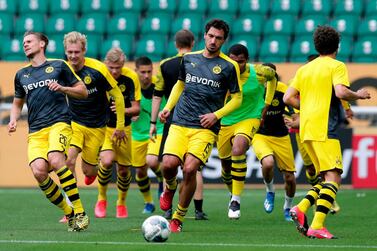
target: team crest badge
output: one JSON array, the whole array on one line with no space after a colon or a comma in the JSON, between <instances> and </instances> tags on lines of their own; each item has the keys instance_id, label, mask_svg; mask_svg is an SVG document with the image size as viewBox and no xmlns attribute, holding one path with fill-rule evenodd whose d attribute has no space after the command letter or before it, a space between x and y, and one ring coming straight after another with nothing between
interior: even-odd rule
<instances>
[{"instance_id":1,"label":"team crest badge","mask_svg":"<svg viewBox=\"0 0 377 251\"><path fill-rule=\"evenodd\" d=\"M88 75L84 77L84 83L86 84L90 84L92 81L91 77Z\"/></svg>"},{"instance_id":2,"label":"team crest badge","mask_svg":"<svg viewBox=\"0 0 377 251\"><path fill-rule=\"evenodd\" d=\"M214 72L212 73L219 74L220 74L222 70L221 71L221 66L219 65L215 65L217 66L214 66L212 70Z\"/></svg>"},{"instance_id":3,"label":"team crest badge","mask_svg":"<svg viewBox=\"0 0 377 251\"><path fill-rule=\"evenodd\" d=\"M119 87L122 93L123 92L126 90L126 86L122 84L123 85L119 85Z\"/></svg>"},{"instance_id":4,"label":"team crest badge","mask_svg":"<svg viewBox=\"0 0 377 251\"><path fill-rule=\"evenodd\" d=\"M273 99L272 104L271 102L272 106L278 106L279 105L279 101L277 99Z\"/></svg>"},{"instance_id":5,"label":"team crest badge","mask_svg":"<svg viewBox=\"0 0 377 251\"><path fill-rule=\"evenodd\" d=\"M50 73L54 71L54 68L51 66L50 66L46 68L45 71L46 73Z\"/></svg>"}]
</instances>

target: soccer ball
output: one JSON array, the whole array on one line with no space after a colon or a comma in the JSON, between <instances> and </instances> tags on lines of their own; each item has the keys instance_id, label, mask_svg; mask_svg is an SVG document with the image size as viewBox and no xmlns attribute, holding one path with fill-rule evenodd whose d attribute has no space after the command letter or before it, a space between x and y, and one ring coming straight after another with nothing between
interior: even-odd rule
<instances>
[{"instance_id":1,"label":"soccer ball","mask_svg":"<svg viewBox=\"0 0 377 251\"><path fill-rule=\"evenodd\" d=\"M165 242L168 238L170 234L170 230L169 223L164 217L156 215L148 217L143 223L142 226L142 233L145 240L149 242Z\"/></svg>"}]
</instances>

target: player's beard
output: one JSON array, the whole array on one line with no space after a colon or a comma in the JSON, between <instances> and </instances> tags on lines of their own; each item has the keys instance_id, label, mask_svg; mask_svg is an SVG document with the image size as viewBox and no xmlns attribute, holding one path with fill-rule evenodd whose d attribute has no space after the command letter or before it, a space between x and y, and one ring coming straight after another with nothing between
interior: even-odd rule
<instances>
[{"instance_id":1,"label":"player's beard","mask_svg":"<svg viewBox=\"0 0 377 251\"><path fill-rule=\"evenodd\" d=\"M207 45L206 47L207 51L211 54L215 54L219 52L220 48L214 49L216 50L210 49Z\"/></svg>"}]
</instances>

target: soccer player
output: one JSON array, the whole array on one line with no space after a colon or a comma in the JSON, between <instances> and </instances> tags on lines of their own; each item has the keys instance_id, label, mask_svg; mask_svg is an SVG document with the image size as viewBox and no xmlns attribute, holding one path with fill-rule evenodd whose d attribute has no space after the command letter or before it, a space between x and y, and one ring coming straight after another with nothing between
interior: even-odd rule
<instances>
[{"instance_id":1,"label":"soccer player","mask_svg":"<svg viewBox=\"0 0 377 251\"><path fill-rule=\"evenodd\" d=\"M156 133L156 123L161 103L162 97L169 98L172 89L178 78L180 63L184 54L188 52L191 52L194 45L194 36L192 32L183 28L175 34L175 43L178 53L176 56L168 58L162 61L161 61L157 76L158 80L156 84L152 102L152 107L150 131L150 138L154 140ZM202 172L198 170L197 177L197 185L194 196L195 214L195 220L208 220L207 216L203 211L202 204L203 206L203 181ZM162 156L165 143L171 123L172 116L170 116L164 125L164 128L161 142L159 158L162 162ZM164 217L171 220L172 214L172 207L165 212ZM173 115L174 109L171 112Z\"/></svg>"},{"instance_id":2,"label":"soccer player","mask_svg":"<svg viewBox=\"0 0 377 251\"><path fill-rule=\"evenodd\" d=\"M312 61L299 68L290 86L284 96L284 102L300 110L300 137L315 167L322 174L323 181L311 188L307 194L290 212L292 218L296 224L298 231L304 235L313 238L321 238L332 239L336 237L328 231L325 225L325 220L333 201L334 201L341 182L342 164L342 157L340 143L336 131L341 119L340 114L342 110L340 98L348 101L371 98L369 92L365 89L361 89L355 92L350 90L347 69L344 63L335 59L340 41L340 35L335 29L329 26L318 26L313 37L315 47L320 56ZM315 202L317 206L310 228L307 223L306 212ZM300 94L300 99L296 98Z\"/></svg>"},{"instance_id":3,"label":"soccer player","mask_svg":"<svg viewBox=\"0 0 377 251\"><path fill-rule=\"evenodd\" d=\"M29 31L24 34L23 45L24 52L30 63L15 74L15 93L8 126L9 133L15 132L17 128L17 121L20 117L23 104L27 101L29 130L28 141L28 157L31 170L41 189L49 201L63 210L68 222L68 231L78 231L85 230L89 224L89 219L85 212L81 202L75 178L65 162L67 150L72 136L71 121L66 96L82 99L87 97L88 93L82 81L65 61L46 59L45 53L49 40L43 33ZM64 191L72 203L74 208L68 205L58 186L49 176L49 171L54 171L57 175Z\"/></svg>"},{"instance_id":4,"label":"soccer player","mask_svg":"<svg viewBox=\"0 0 377 251\"><path fill-rule=\"evenodd\" d=\"M294 157L291 142L287 128L285 124L283 115L287 106L283 103L283 96L288 86L278 80L276 89L271 104L267 110L264 123L255 135L252 141L252 146L254 151L262 166L263 181L264 181L266 188L266 197L264 203L264 208L267 213L271 213L274 208L275 191L273 182L275 162L283 175L285 183L285 202L283 206L283 212L285 220L292 221L289 212L292 207L292 204L296 189L296 180L294 175L295 169ZM276 70L276 66L269 63L264 64ZM278 79L277 73L276 78Z\"/></svg>"},{"instance_id":5,"label":"soccer player","mask_svg":"<svg viewBox=\"0 0 377 251\"><path fill-rule=\"evenodd\" d=\"M160 206L163 211L171 208L173 197L177 187L177 177L178 167L182 165L183 179L180 185L179 202L176 210L173 215L170 226L172 232L181 232L183 221L196 188L196 173L206 162L211 152L220 128L220 119L239 107L242 102L242 94L239 82L239 65L221 52L221 48L229 33L229 25L222 20L214 19L205 24L205 50L187 53L183 56L180 68L179 79L175 85L165 107L159 116L161 121L165 122L174 106L176 105L164 150L163 161L163 173L166 183L164 191L160 198ZM229 91L232 98L224 107L225 97Z\"/></svg>"},{"instance_id":6,"label":"soccer player","mask_svg":"<svg viewBox=\"0 0 377 251\"><path fill-rule=\"evenodd\" d=\"M89 94L87 99L83 100L72 98L69 99L69 104L72 117L72 126L73 132L72 139L68 154L67 165L74 174L75 172L75 167L78 154L82 152L81 157L82 161L81 165L85 178L85 184L89 185L94 182L98 170L97 165L99 164L98 159L100 149L103 144L105 137L107 119L107 115L109 103L107 96L108 93L114 100L116 107L116 127L111 138L117 145L125 142L124 121L124 99L121 91L117 85L116 81L110 73L105 64L95 59L85 57L87 42L86 36L78 32L74 31L64 35L64 49L69 63L77 74L84 81Z\"/></svg>"},{"instance_id":7,"label":"soccer player","mask_svg":"<svg viewBox=\"0 0 377 251\"><path fill-rule=\"evenodd\" d=\"M155 210L155 206L151 195L150 188L151 181L147 173L149 166L155 174L159 183L158 196L162 193L163 185L163 179L160 167L160 162L158 158L160 149L161 139L163 128L163 124L159 122L156 123L157 129L157 134L156 138L153 142L149 136L149 128L151 117L152 98L157 78L151 74L153 74L153 62L147 57L141 57L136 59L135 64L136 68L136 72L139 78L141 87L141 110L139 116L135 117L132 123L132 164L136 169L136 181L140 191L143 195L145 204L143 211L144 214L152 214Z\"/></svg>"},{"instance_id":8,"label":"soccer player","mask_svg":"<svg viewBox=\"0 0 377 251\"><path fill-rule=\"evenodd\" d=\"M246 151L248 150L254 135L259 127L263 109L271 104L272 99L276 86L275 71L267 66L248 64L249 56L248 50L243 44L236 44L230 47L228 54L230 58L237 62L240 68L243 100L241 107L221 119L221 127L217 143L218 150L222 165L222 178L224 182L228 187L231 197L229 205L228 217L231 219L240 219L240 198L244 188L245 178L247 169L246 156ZM266 98L264 98L266 80L267 86Z\"/></svg>"},{"instance_id":9,"label":"soccer player","mask_svg":"<svg viewBox=\"0 0 377 251\"><path fill-rule=\"evenodd\" d=\"M125 144L117 145L110 139L116 127L116 117L115 110L110 111L110 119L107 124L105 140L100 153L100 160L101 164L98 171L98 197L95 209L95 215L98 219L106 217L107 211L107 188L112 176L113 161L117 164L117 183L118 196L116 204L116 218L128 218L128 211L126 205L126 198L131 180L131 176L130 167L132 163L131 117L140 115L140 100L141 96L140 87L140 83L136 72L124 65L125 61L125 56L123 52L120 48L112 48L107 53L104 61L111 74L118 82L118 86L122 92L125 105L124 124L127 140ZM115 105L110 107L114 109Z\"/></svg>"}]
</instances>

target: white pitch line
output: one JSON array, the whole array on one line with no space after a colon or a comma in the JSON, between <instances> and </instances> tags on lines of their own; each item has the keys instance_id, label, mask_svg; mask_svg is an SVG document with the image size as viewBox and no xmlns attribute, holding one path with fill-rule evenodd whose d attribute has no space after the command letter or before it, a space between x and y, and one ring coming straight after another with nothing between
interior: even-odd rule
<instances>
[{"instance_id":1,"label":"white pitch line","mask_svg":"<svg viewBox=\"0 0 377 251\"><path fill-rule=\"evenodd\" d=\"M132 242L126 242L86 241L55 241L33 240L0 240L0 244L4 243L21 244L77 244L110 245L115 245L119 246L126 245L140 246L151 245L157 245L180 246L217 247L266 247L266 248L270 247L279 248L277 247L286 248L322 248L345 249L377 249L377 244L376 246L360 245L314 245L284 244L258 244L226 243L173 243L169 242L163 243Z\"/></svg>"}]
</instances>

